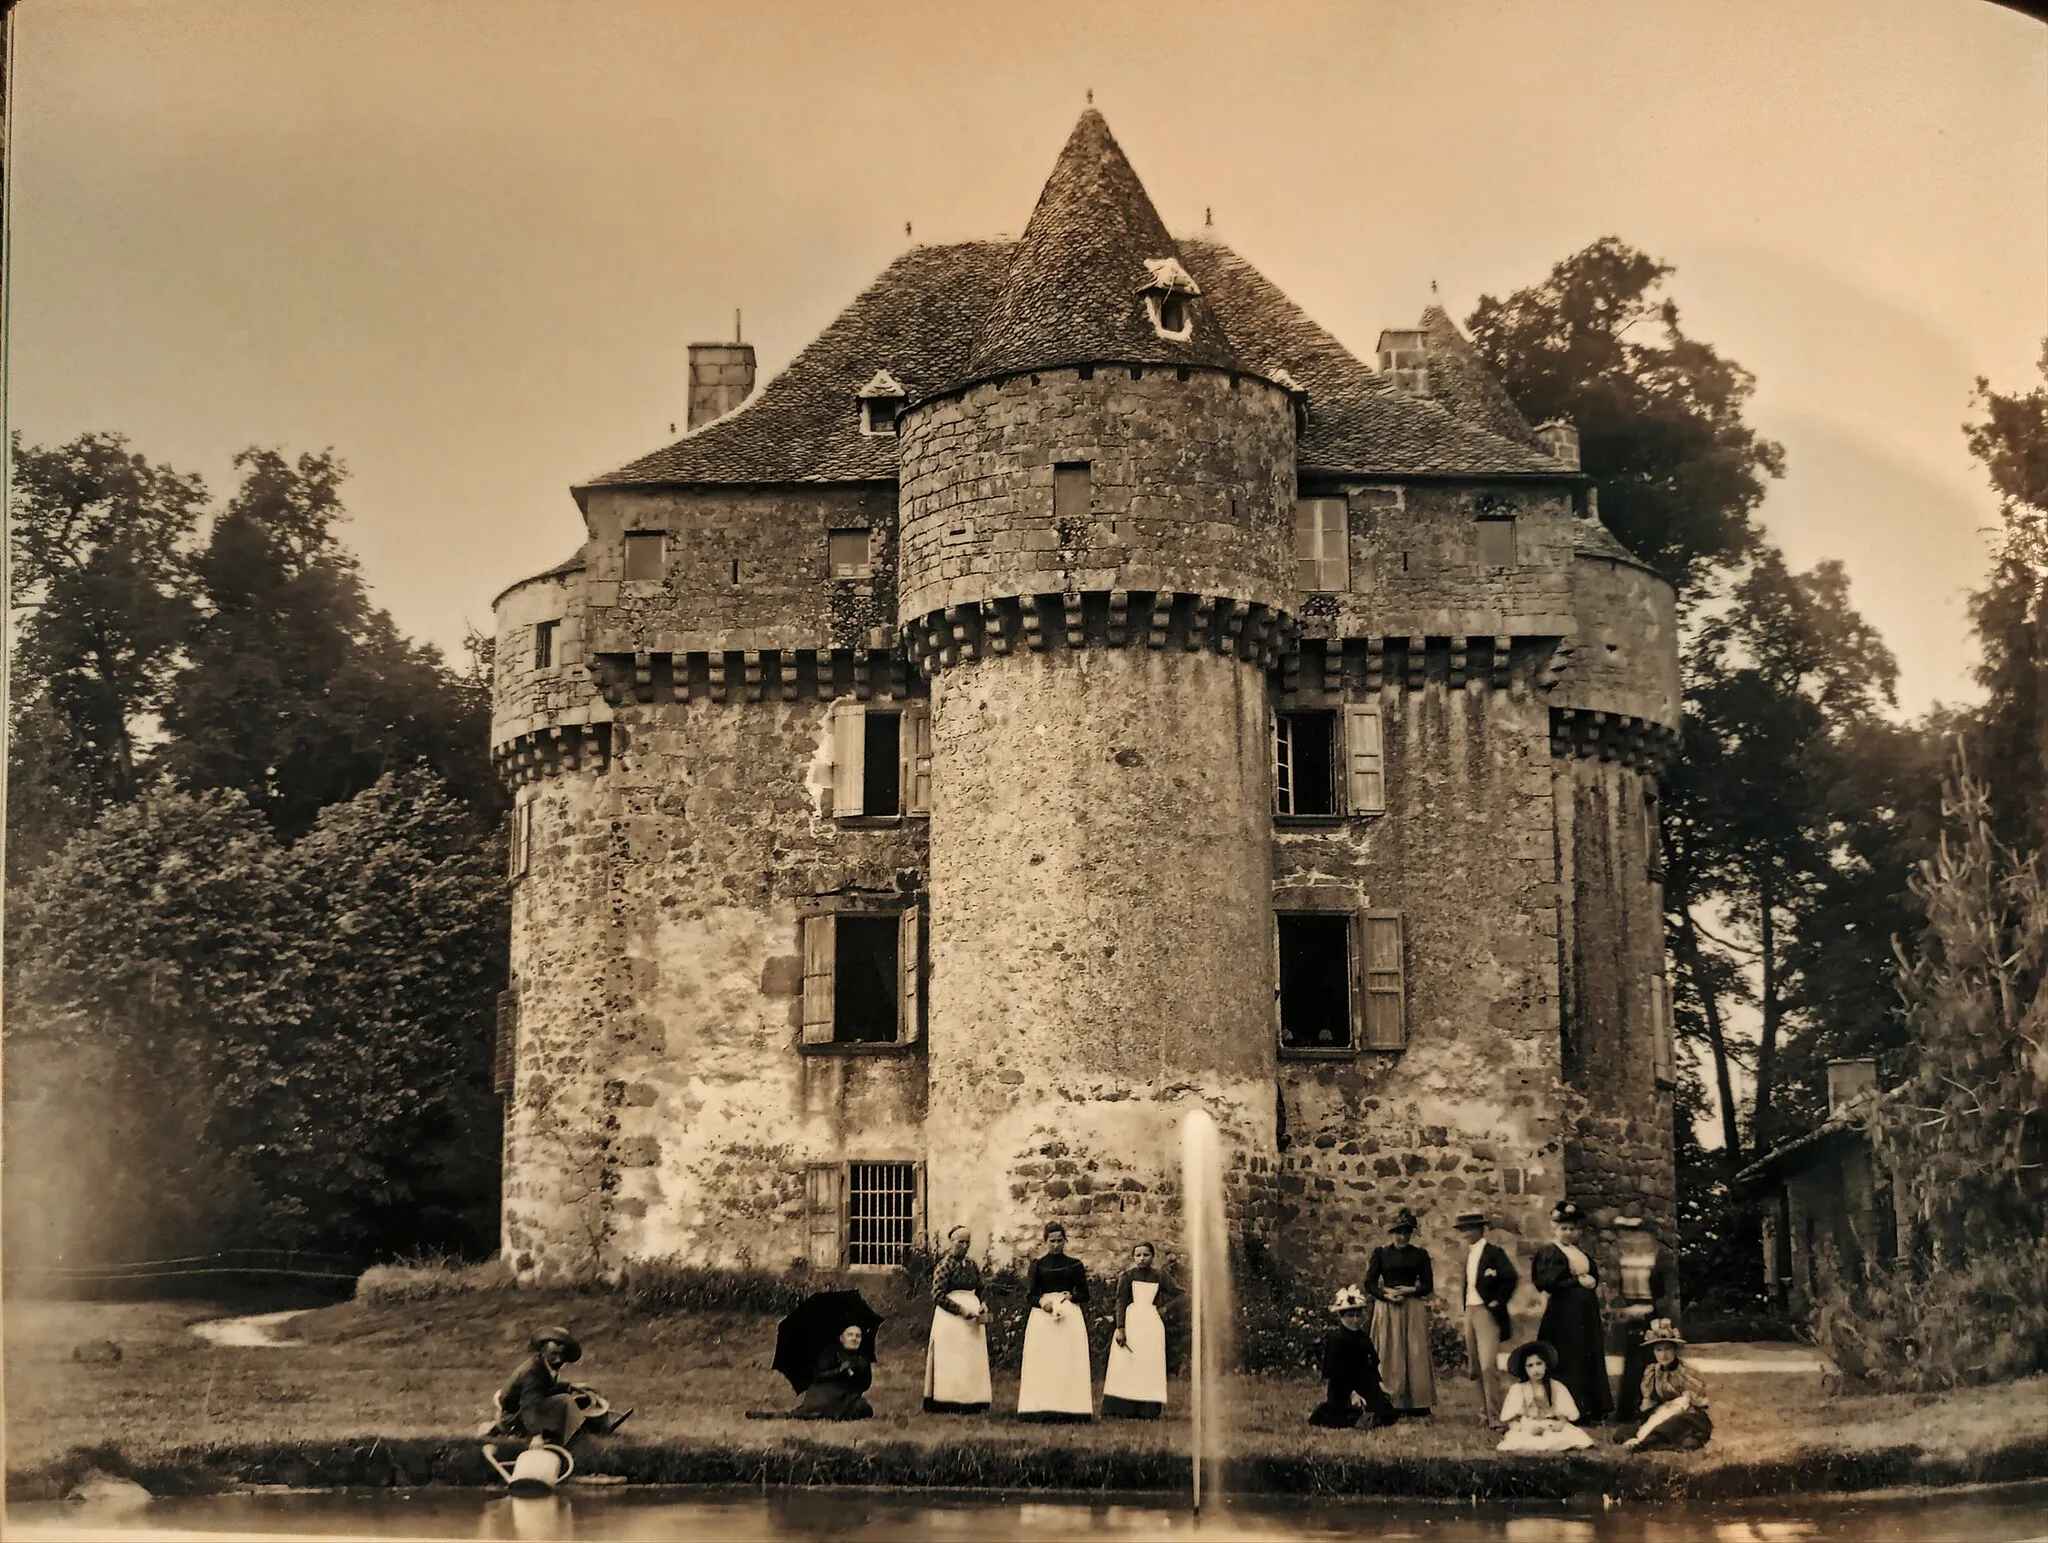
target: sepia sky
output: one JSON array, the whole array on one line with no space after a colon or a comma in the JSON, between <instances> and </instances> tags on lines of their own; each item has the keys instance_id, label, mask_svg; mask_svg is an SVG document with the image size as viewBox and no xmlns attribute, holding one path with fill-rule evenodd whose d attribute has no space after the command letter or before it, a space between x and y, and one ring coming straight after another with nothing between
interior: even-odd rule
<instances>
[{"instance_id":1,"label":"sepia sky","mask_svg":"<svg viewBox=\"0 0 2048 1543\"><path fill-rule=\"evenodd\" d=\"M1900 655L1905 707L1970 696L1964 593L1980 576L1995 505L1960 436L1975 375L2025 387L2048 329L2048 28L1979 0L1631 0L1474 3L705 4L572 0L23 0L17 9L10 421L33 443L109 428L226 492L238 447L337 448L352 469L348 538L401 627L452 649L505 584L567 556L582 537L569 486L664 443L684 409L685 344L730 336L736 307L768 373L777 369L906 243L1019 231L1089 88L1172 229L1192 232L1204 218L1360 355L1440 293L1451 313L1541 278L1557 259L1610 232L1672 263L1685 326L1756 373L1752 419L1790 458L1764 519L1796 564L1841 557L1859 603Z\"/></svg>"}]
</instances>

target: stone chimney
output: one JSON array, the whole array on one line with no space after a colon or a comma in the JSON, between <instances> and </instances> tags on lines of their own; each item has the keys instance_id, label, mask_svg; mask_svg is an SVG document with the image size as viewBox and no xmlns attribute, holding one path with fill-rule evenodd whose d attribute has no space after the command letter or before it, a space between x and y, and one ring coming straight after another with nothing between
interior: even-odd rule
<instances>
[{"instance_id":1,"label":"stone chimney","mask_svg":"<svg viewBox=\"0 0 2048 1543\"><path fill-rule=\"evenodd\" d=\"M1830 1060L1827 1064L1829 1117L1841 1116L1854 1104L1874 1096L1877 1089L1877 1073L1875 1059L1865 1057Z\"/></svg>"},{"instance_id":2,"label":"stone chimney","mask_svg":"<svg viewBox=\"0 0 2048 1543\"><path fill-rule=\"evenodd\" d=\"M1377 347L1379 369L1396 389L1412 395L1425 396L1430 395L1428 333L1418 329L1387 329L1380 334Z\"/></svg>"},{"instance_id":3,"label":"stone chimney","mask_svg":"<svg viewBox=\"0 0 2048 1543\"><path fill-rule=\"evenodd\" d=\"M750 395L756 380L756 364L753 346L738 341L727 343L696 343L689 345L689 389L686 429L692 431L736 409Z\"/></svg>"},{"instance_id":4,"label":"stone chimney","mask_svg":"<svg viewBox=\"0 0 2048 1543\"><path fill-rule=\"evenodd\" d=\"M1538 445L1545 454L1574 470L1580 469L1580 436L1575 426L1564 419L1551 419L1535 427L1534 434Z\"/></svg>"}]
</instances>

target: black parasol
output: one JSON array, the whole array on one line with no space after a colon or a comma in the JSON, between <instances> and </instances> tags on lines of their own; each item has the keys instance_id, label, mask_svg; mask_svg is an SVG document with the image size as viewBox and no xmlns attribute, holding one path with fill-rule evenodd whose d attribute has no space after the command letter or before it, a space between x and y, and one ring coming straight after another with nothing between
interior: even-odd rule
<instances>
[{"instance_id":1,"label":"black parasol","mask_svg":"<svg viewBox=\"0 0 2048 1543\"><path fill-rule=\"evenodd\" d=\"M853 1324L863 1330L862 1352L871 1362L875 1357L875 1335L883 1320L855 1289L818 1292L807 1298L779 1323L772 1368L786 1377L795 1392L802 1393L810 1386L821 1352L835 1344L845 1328Z\"/></svg>"}]
</instances>

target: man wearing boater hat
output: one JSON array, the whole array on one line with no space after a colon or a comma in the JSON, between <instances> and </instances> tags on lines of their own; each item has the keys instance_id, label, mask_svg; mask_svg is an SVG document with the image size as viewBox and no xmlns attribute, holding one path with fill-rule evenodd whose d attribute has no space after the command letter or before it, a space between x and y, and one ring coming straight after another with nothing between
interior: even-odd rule
<instances>
[{"instance_id":1,"label":"man wearing boater hat","mask_svg":"<svg viewBox=\"0 0 2048 1543\"><path fill-rule=\"evenodd\" d=\"M595 1392L573 1385L560 1375L562 1366L581 1360L581 1345L567 1329L552 1324L535 1330L528 1345L533 1353L497 1396L497 1433L529 1435L534 1443L547 1442L565 1446L586 1424L594 1434L610 1435L632 1414L631 1408L615 1415Z\"/></svg>"},{"instance_id":2,"label":"man wearing boater hat","mask_svg":"<svg viewBox=\"0 0 2048 1543\"><path fill-rule=\"evenodd\" d=\"M1486 1239L1487 1219L1483 1212L1467 1211L1454 1218L1454 1226L1466 1245L1463 1263L1462 1321L1466 1352L1468 1377L1480 1383L1483 1419L1488 1428L1497 1428L1505 1389L1499 1364L1500 1345L1512 1335L1508 1306L1520 1277L1506 1251Z\"/></svg>"}]
</instances>

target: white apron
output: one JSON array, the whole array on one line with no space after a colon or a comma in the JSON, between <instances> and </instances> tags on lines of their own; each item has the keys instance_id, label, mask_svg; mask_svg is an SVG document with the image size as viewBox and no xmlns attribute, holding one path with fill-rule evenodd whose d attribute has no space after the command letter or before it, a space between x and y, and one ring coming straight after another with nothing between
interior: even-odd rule
<instances>
[{"instance_id":1,"label":"white apron","mask_svg":"<svg viewBox=\"0 0 2048 1543\"><path fill-rule=\"evenodd\" d=\"M1028 1310L1017 1406L1018 1415L1087 1419L1093 1418L1092 1377L1086 1321L1082 1309L1069 1301L1064 1292L1046 1294L1058 1302L1057 1316L1034 1307Z\"/></svg>"},{"instance_id":2,"label":"white apron","mask_svg":"<svg viewBox=\"0 0 2048 1543\"><path fill-rule=\"evenodd\" d=\"M1103 1390L1105 1398L1116 1397L1132 1403L1165 1404L1167 1396L1166 1341L1164 1324L1154 1302L1159 1290L1158 1281L1131 1281L1132 1300L1125 1312L1125 1337L1128 1349L1111 1341Z\"/></svg>"},{"instance_id":3,"label":"white apron","mask_svg":"<svg viewBox=\"0 0 2048 1543\"><path fill-rule=\"evenodd\" d=\"M987 1408L992 1398L985 1323L966 1319L943 1309L935 1309L928 1346L923 1397L928 1408ZM962 1307L979 1311L981 1301L972 1291L958 1290L947 1293L949 1300Z\"/></svg>"}]
</instances>

